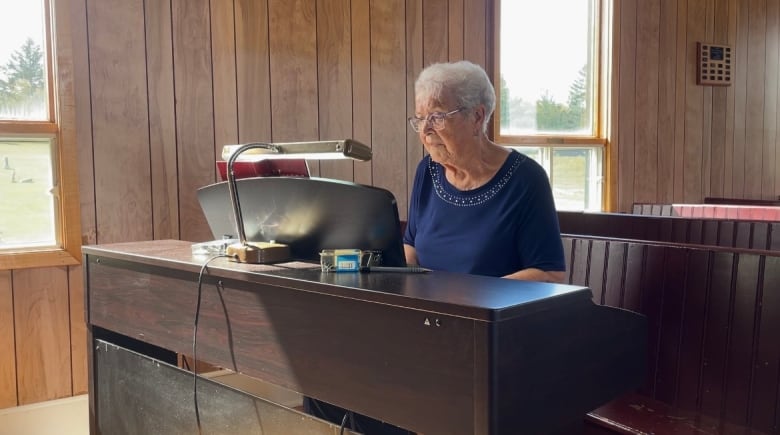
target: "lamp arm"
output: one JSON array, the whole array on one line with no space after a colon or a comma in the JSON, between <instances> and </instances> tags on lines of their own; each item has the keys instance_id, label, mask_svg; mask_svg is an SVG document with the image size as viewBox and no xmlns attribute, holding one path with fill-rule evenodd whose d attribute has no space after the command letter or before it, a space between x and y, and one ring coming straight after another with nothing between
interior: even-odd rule
<instances>
[{"instance_id":1,"label":"lamp arm","mask_svg":"<svg viewBox=\"0 0 780 435\"><path fill-rule=\"evenodd\" d=\"M231 203L233 210L238 239L242 246L247 244L245 231L238 194L236 180L233 166L237 158L244 152L251 149L267 149L279 153L281 149L277 146L269 143L256 142L242 145L232 154L228 160L227 165L228 186L230 195Z\"/></svg>"}]
</instances>

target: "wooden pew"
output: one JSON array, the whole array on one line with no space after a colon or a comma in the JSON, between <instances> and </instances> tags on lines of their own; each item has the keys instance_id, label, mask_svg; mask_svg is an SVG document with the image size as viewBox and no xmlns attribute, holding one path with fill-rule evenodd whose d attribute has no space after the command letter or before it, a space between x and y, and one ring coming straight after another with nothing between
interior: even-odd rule
<instances>
[{"instance_id":1,"label":"wooden pew","mask_svg":"<svg viewBox=\"0 0 780 435\"><path fill-rule=\"evenodd\" d=\"M742 433L749 428L754 433L780 433L780 267L780 254L763 251L569 235L563 235L568 268L568 283L590 286L596 303L623 308L642 313L648 317L649 342L646 383L636 392L589 413L590 433Z\"/></svg>"},{"instance_id":2,"label":"wooden pew","mask_svg":"<svg viewBox=\"0 0 780 435\"><path fill-rule=\"evenodd\" d=\"M632 206L632 214L642 215L661 216L673 216L672 204L663 204L641 203L634 203Z\"/></svg>"},{"instance_id":3,"label":"wooden pew","mask_svg":"<svg viewBox=\"0 0 780 435\"><path fill-rule=\"evenodd\" d=\"M635 203L632 208L632 214L662 216L676 216L702 218L776 221L780 221L780 206L768 205L773 201L768 201L764 204L657 204Z\"/></svg>"},{"instance_id":4,"label":"wooden pew","mask_svg":"<svg viewBox=\"0 0 780 435\"><path fill-rule=\"evenodd\" d=\"M652 216L616 213L602 213L559 211L558 216L561 232L568 234L579 234L605 237L707 245L776 251L780 251L780 222L695 218L664 216Z\"/></svg>"},{"instance_id":5,"label":"wooden pew","mask_svg":"<svg viewBox=\"0 0 780 435\"><path fill-rule=\"evenodd\" d=\"M704 197L704 204L738 205L747 205L770 206L780 206L780 197L773 199L758 199L736 198L714 197Z\"/></svg>"}]
</instances>

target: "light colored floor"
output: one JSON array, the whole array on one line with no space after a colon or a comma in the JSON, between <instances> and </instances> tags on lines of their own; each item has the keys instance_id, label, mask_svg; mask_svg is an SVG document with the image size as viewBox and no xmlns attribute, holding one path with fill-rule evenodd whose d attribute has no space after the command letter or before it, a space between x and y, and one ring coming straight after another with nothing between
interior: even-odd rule
<instances>
[{"instance_id":1,"label":"light colored floor","mask_svg":"<svg viewBox=\"0 0 780 435\"><path fill-rule=\"evenodd\" d=\"M0 409L0 435L89 435L88 412L88 395L80 395L74 397L38 403L12 408ZM270 399L275 402L291 408L301 408L302 397L298 394L263 382L224 370L206 374L204 376L229 386L263 397Z\"/></svg>"},{"instance_id":2,"label":"light colored floor","mask_svg":"<svg viewBox=\"0 0 780 435\"><path fill-rule=\"evenodd\" d=\"M89 434L88 419L88 405L87 394L73 397L0 410L0 435L85 435Z\"/></svg>"}]
</instances>

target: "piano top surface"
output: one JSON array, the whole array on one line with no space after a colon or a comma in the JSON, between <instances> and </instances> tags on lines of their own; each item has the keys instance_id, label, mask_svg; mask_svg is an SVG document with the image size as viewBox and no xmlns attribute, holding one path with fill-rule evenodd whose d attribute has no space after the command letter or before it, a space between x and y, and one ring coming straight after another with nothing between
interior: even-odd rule
<instances>
[{"instance_id":1,"label":"piano top surface","mask_svg":"<svg viewBox=\"0 0 780 435\"><path fill-rule=\"evenodd\" d=\"M592 306L590 290L586 287L525 281L437 271L426 273L401 273L391 272L369 273L323 273L317 263L295 261L276 264L243 264L230 261L224 257L209 262L206 275L213 278L230 279L260 284L274 285L409 308L426 310L484 321L501 321L571 303ZM81 249L83 254L92 260L98 257L149 266L150 271L155 267L178 270L197 274L209 257L191 255L191 242L173 240L160 240L85 246Z\"/></svg>"}]
</instances>

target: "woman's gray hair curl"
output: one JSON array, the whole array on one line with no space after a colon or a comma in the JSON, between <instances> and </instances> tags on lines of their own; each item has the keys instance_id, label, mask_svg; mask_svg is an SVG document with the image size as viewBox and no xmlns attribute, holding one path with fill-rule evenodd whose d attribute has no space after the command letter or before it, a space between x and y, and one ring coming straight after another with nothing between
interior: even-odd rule
<instances>
[{"instance_id":1,"label":"woman's gray hair curl","mask_svg":"<svg viewBox=\"0 0 780 435\"><path fill-rule=\"evenodd\" d=\"M471 110L481 104L485 106L486 114L482 127L483 132L487 131L488 122L495 108L495 90L483 68L477 64L467 61L458 61L451 63L435 63L422 70L415 83L415 95L416 101L441 101L442 95L446 93L454 97L458 106Z\"/></svg>"}]
</instances>

